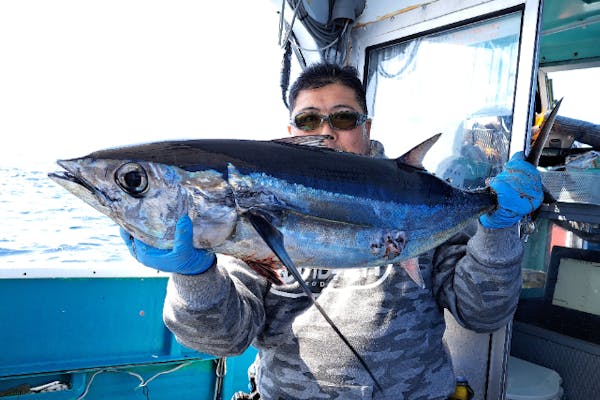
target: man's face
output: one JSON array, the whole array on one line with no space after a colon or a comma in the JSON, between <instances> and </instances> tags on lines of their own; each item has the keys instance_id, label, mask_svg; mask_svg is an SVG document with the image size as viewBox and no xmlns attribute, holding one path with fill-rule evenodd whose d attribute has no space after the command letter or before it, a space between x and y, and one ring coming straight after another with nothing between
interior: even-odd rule
<instances>
[{"instance_id":1,"label":"man's face","mask_svg":"<svg viewBox=\"0 0 600 400\"><path fill-rule=\"evenodd\" d=\"M295 106L291 114L292 118L299 113L310 112L316 113L322 115L328 115L335 112L344 111L352 111L363 113L363 112L355 98L355 94L353 90L345 86L338 84L330 84L323 87L315 89L308 89L300 91L296 99ZM369 147L370 129L371 122L369 119L366 123L350 130L344 130L332 129L326 120L321 127L311 131L307 131L301 130L291 125L288 126L288 131L292 136L311 135L329 135L334 138L325 143L331 148L339 150L361 154L368 154Z\"/></svg>"}]
</instances>

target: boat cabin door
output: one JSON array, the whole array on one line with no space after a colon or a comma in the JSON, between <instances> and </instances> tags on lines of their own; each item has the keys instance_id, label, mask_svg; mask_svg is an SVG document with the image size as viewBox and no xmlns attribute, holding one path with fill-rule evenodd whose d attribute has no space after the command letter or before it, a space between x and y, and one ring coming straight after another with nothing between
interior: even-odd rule
<instances>
[{"instance_id":1,"label":"boat cabin door","mask_svg":"<svg viewBox=\"0 0 600 400\"><path fill-rule=\"evenodd\" d=\"M307 64L321 59L355 66L361 74L367 91L368 111L373 120L370 137L383 143L388 157L397 157L437 133L443 134L424 159L425 168L461 188L474 188L484 186L486 179L497 174L512 154L526 149L532 125L542 0L499 0L391 1L338 0L326 2L291 0L282 9L283 40L290 41L300 63ZM504 397L507 358L509 354L510 325L492 334L480 334L461 328L448 313L445 338L452 357L456 375L465 376L476 393L476 398L496 400ZM318 26L332 20L338 31L329 37Z\"/></svg>"}]
</instances>

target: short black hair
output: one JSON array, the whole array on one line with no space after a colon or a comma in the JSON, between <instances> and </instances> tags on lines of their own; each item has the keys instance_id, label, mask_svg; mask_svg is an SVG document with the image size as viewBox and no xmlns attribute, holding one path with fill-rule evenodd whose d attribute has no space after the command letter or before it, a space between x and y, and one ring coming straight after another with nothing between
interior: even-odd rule
<instances>
[{"instance_id":1,"label":"short black hair","mask_svg":"<svg viewBox=\"0 0 600 400\"><path fill-rule=\"evenodd\" d=\"M327 62L324 62L311 65L303 70L292 86L289 93L289 109L291 113L295 106L295 103L300 91L310 89L315 89L323 87L329 84L340 84L353 90L358 103L364 113L368 115L365 90L359 77L356 68L349 66L342 66Z\"/></svg>"}]
</instances>

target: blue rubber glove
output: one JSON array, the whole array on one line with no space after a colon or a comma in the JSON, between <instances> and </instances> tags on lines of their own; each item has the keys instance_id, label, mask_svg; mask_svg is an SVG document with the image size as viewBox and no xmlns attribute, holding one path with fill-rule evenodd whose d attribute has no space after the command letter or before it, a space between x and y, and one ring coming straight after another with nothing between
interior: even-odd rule
<instances>
[{"instance_id":1,"label":"blue rubber glove","mask_svg":"<svg viewBox=\"0 0 600 400\"><path fill-rule=\"evenodd\" d=\"M186 275L196 275L206 271L215 264L216 258L214 253L204 250L193 248L193 225L191 220L186 214L177 221L174 239L174 245L173 249L158 249L148 245L133 237L121 227L120 233L128 248L133 257L145 266L166 272L173 272Z\"/></svg>"},{"instance_id":2,"label":"blue rubber glove","mask_svg":"<svg viewBox=\"0 0 600 400\"><path fill-rule=\"evenodd\" d=\"M482 225L488 228L505 228L515 225L520 219L536 210L541 204L544 196L542 187L541 176L536 167L524 160L523 152L518 152L506 163L505 168L502 172L492 179L490 185L497 195L497 207L491 212L480 217L480 221Z\"/></svg>"}]
</instances>

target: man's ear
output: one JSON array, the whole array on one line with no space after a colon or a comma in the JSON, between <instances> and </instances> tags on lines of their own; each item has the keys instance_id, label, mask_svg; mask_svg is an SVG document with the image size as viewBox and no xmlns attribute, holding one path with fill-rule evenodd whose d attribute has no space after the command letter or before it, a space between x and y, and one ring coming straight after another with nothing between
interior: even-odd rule
<instances>
[{"instance_id":1,"label":"man's ear","mask_svg":"<svg viewBox=\"0 0 600 400\"><path fill-rule=\"evenodd\" d=\"M362 134L366 135L367 138L370 139L370 135L371 125L372 120L370 119L369 119L365 122L364 129L364 133Z\"/></svg>"}]
</instances>

